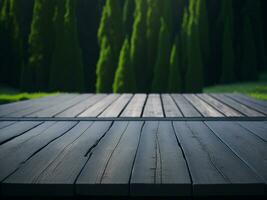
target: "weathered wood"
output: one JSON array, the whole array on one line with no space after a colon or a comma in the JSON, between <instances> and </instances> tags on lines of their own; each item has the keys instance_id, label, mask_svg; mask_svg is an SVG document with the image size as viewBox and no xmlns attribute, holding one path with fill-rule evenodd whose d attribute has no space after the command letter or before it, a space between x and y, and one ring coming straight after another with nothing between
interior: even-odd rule
<instances>
[{"instance_id":1,"label":"weathered wood","mask_svg":"<svg viewBox=\"0 0 267 200\"><path fill-rule=\"evenodd\" d=\"M58 123L50 122L46 122L20 136L1 146L0 147L0 181L1 181L18 168L20 164L24 162L41 149L55 139L59 137L74 126L77 122L56 122Z\"/></svg>"},{"instance_id":2,"label":"weathered wood","mask_svg":"<svg viewBox=\"0 0 267 200\"><path fill-rule=\"evenodd\" d=\"M202 117L200 113L181 95L179 94L173 94L172 96L177 105L180 109L181 110L184 117Z\"/></svg>"},{"instance_id":3,"label":"weathered wood","mask_svg":"<svg viewBox=\"0 0 267 200\"><path fill-rule=\"evenodd\" d=\"M57 115L55 116L58 117L75 117L77 116L96 103L101 100L108 95L102 94L98 94L93 96L92 96L87 99L88 100L83 101L72 107Z\"/></svg>"},{"instance_id":4,"label":"weathered wood","mask_svg":"<svg viewBox=\"0 0 267 200\"><path fill-rule=\"evenodd\" d=\"M103 110L105 111L98 116L99 117L118 117L124 108L132 97L134 95L130 94L123 94L105 110Z\"/></svg>"},{"instance_id":5,"label":"weathered wood","mask_svg":"<svg viewBox=\"0 0 267 200\"><path fill-rule=\"evenodd\" d=\"M202 99L202 100L206 102L214 107L226 116L229 117L241 117L245 115L243 115L230 107L226 105L215 99L207 94L198 94L197 96Z\"/></svg>"},{"instance_id":6,"label":"weathered wood","mask_svg":"<svg viewBox=\"0 0 267 200\"><path fill-rule=\"evenodd\" d=\"M48 164L44 171L40 171L39 175L30 176L30 181L31 179L33 184L25 185L23 181L24 177L28 177L22 172L17 176L13 175L4 181L2 188L3 193L7 195L28 195L51 196L74 196L74 183L79 174L88 160L89 158L88 151L92 150L106 133L110 126L112 122L94 122L82 135L72 142L65 148L61 151L54 153L58 154L55 159L49 161L49 166ZM33 160L30 164L34 167L34 163L38 163L38 159L41 162L42 159L48 160L50 152L48 147L44 153L40 152L40 156L37 155L27 162L31 162ZM58 144L54 144L53 150L57 148ZM11 185L13 185L14 184L19 186L15 188ZM29 175L32 172L28 171ZM19 189L23 187L23 190ZM51 193L47 193L48 190ZM14 189L16 190L14 194Z\"/></svg>"},{"instance_id":7,"label":"weathered wood","mask_svg":"<svg viewBox=\"0 0 267 200\"><path fill-rule=\"evenodd\" d=\"M257 104L264 107L267 107L267 102L263 100L255 99L246 95L237 93L235 93L233 94L239 98L249 101L255 104Z\"/></svg>"},{"instance_id":8,"label":"weathered wood","mask_svg":"<svg viewBox=\"0 0 267 200\"><path fill-rule=\"evenodd\" d=\"M33 113L38 112L43 110L48 109L52 106L58 105L65 101L69 100L75 97L73 96L75 95L59 95L52 99L48 99L50 100L39 102L41 101L32 104L31 106L25 109L19 110L15 112L13 112L7 115L4 116L6 117L24 117Z\"/></svg>"},{"instance_id":9,"label":"weathered wood","mask_svg":"<svg viewBox=\"0 0 267 200\"><path fill-rule=\"evenodd\" d=\"M183 150L189 168L193 183L193 189L194 195L253 195L264 194L264 185L262 181L248 166L212 133L210 129L201 122L174 122L174 127L180 144Z\"/></svg>"},{"instance_id":10,"label":"weathered wood","mask_svg":"<svg viewBox=\"0 0 267 200\"><path fill-rule=\"evenodd\" d=\"M187 196L191 194L191 185L187 167L180 148L177 142L171 122L146 122L142 131L139 146L133 168L130 184L130 194L136 196L183 196Z\"/></svg>"},{"instance_id":11,"label":"weathered wood","mask_svg":"<svg viewBox=\"0 0 267 200\"><path fill-rule=\"evenodd\" d=\"M18 122L14 124L5 128L1 129L0 136L0 144L1 144L11 139L20 135L37 126L42 123L40 122L36 122L38 121L32 122L28 121L30 122Z\"/></svg>"},{"instance_id":12,"label":"weathered wood","mask_svg":"<svg viewBox=\"0 0 267 200\"><path fill-rule=\"evenodd\" d=\"M233 108L239 112L242 113L247 116L252 117L263 117L264 115L256 111L251 109L244 105L239 103L224 95L220 94L212 94L212 98L213 97L225 104Z\"/></svg>"},{"instance_id":13,"label":"weathered wood","mask_svg":"<svg viewBox=\"0 0 267 200\"><path fill-rule=\"evenodd\" d=\"M167 117L183 117L182 113L181 112L172 98L169 94L162 94L161 97L162 97L162 101L165 115Z\"/></svg>"},{"instance_id":14,"label":"weathered wood","mask_svg":"<svg viewBox=\"0 0 267 200\"><path fill-rule=\"evenodd\" d=\"M116 94L111 94L101 100L97 103L89 108L78 116L79 117L96 117L100 115L104 110L118 98L119 98L120 95Z\"/></svg>"},{"instance_id":15,"label":"weathered wood","mask_svg":"<svg viewBox=\"0 0 267 200\"><path fill-rule=\"evenodd\" d=\"M232 94L230 95L226 95L229 97L242 104L248 107L257 111L266 115L267 115L267 107L263 106L262 106L258 104L253 101L249 101L245 99L239 97L239 95Z\"/></svg>"},{"instance_id":16,"label":"weathered wood","mask_svg":"<svg viewBox=\"0 0 267 200\"><path fill-rule=\"evenodd\" d=\"M1 121L0 124L0 129L2 129L11 125L15 123L15 121Z\"/></svg>"},{"instance_id":17,"label":"weathered wood","mask_svg":"<svg viewBox=\"0 0 267 200\"><path fill-rule=\"evenodd\" d=\"M185 94L184 96L201 114L205 117L223 117L224 115L218 111L216 110L208 104L201 99L196 96L197 95L191 94Z\"/></svg>"},{"instance_id":18,"label":"weathered wood","mask_svg":"<svg viewBox=\"0 0 267 200\"><path fill-rule=\"evenodd\" d=\"M245 162L253 169L257 172L258 175L264 179L265 183L267 183L267 147L266 142L256 136L252 133L243 128L237 124L233 122L207 122L208 125L219 138L241 158Z\"/></svg>"},{"instance_id":19,"label":"weathered wood","mask_svg":"<svg viewBox=\"0 0 267 200\"><path fill-rule=\"evenodd\" d=\"M112 195L127 196L128 194L129 181L131 174L132 167L136 152L143 122L120 122L120 127L119 125L116 129L112 129L108 134L97 146L92 153L92 155L80 175L76 183L76 190L79 195Z\"/></svg>"},{"instance_id":20,"label":"weathered wood","mask_svg":"<svg viewBox=\"0 0 267 200\"><path fill-rule=\"evenodd\" d=\"M148 97L144 110L142 118L143 117L164 117L163 109L162 106L161 102L160 95L156 94L149 94Z\"/></svg>"},{"instance_id":21,"label":"weathered wood","mask_svg":"<svg viewBox=\"0 0 267 200\"><path fill-rule=\"evenodd\" d=\"M123 112L120 116L121 117L141 117L142 113L145 103L147 95L145 94L135 94L134 96L126 107Z\"/></svg>"},{"instance_id":22,"label":"weathered wood","mask_svg":"<svg viewBox=\"0 0 267 200\"><path fill-rule=\"evenodd\" d=\"M84 94L75 97L71 99L61 103L61 104L53 106L47 109L39 111L40 112L33 113L26 116L33 117L53 117L58 114L75 105L80 102L86 100L84 99L88 98L88 94Z\"/></svg>"},{"instance_id":23,"label":"weathered wood","mask_svg":"<svg viewBox=\"0 0 267 200\"><path fill-rule=\"evenodd\" d=\"M264 140L266 143L267 141L267 123L265 122L250 122L246 121L248 122L239 122L240 125L253 133Z\"/></svg>"}]
</instances>

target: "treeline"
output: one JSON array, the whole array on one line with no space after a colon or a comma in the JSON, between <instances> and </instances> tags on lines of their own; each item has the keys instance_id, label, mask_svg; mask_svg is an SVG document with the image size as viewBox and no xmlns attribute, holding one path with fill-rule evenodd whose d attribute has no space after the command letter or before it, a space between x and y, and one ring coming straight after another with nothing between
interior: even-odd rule
<instances>
[{"instance_id":1,"label":"treeline","mask_svg":"<svg viewBox=\"0 0 267 200\"><path fill-rule=\"evenodd\" d=\"M267 70L265 46L267 41L266 21L264 21L266 4L266 0L223 0L219 1L209 0L97 0L92 1L84 0L0 0L1 11L0 16L0 61L1 83L16 87L26 91L47 91L112 92L200 92L204 86L222 83L257 80L259 73Z\"/></svg>"}]
</instances>

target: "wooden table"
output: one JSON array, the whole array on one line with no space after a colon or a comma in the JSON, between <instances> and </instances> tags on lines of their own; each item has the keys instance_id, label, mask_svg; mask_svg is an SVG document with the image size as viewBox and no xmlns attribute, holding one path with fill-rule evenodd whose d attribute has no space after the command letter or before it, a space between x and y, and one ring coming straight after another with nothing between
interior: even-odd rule
<instances>
[{"instance_id":1,"label":"wooden table","mask_svg":"<svg viewBox=\"0 0 267 200\"><path fill-rule=\"evenodd\" d=\"M60 95L13 103L0 106L0 183L1 195L6 196L133 196L181 196L188 197L192 196L249 195L267 195L267 102L256 100L240 94L103 94L60 94Z\"/></svg>"}]
</instances>

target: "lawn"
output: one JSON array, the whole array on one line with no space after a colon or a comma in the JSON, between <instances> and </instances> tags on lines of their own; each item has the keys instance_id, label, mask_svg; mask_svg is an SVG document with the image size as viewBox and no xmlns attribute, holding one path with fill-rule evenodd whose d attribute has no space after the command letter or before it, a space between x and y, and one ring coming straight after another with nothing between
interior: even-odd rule
<instances>
[{"instance_id":1,"label":"lawn","mask_svg":"<svg viewBox=\"0 0 267 200\"><path fill-rule=\"evenodd\" d=\"M40 98L45 96L54 95L58 93L42 93L44 92L31 93L19 92L21 91L12 88L1 86L0 87L0 104L2 104L14 102L23 100L27 100L31 99Z\"/></svg>"},{"instance_id":2,"label":"lawn","mask_svg":"<svg viewBox=\"0 0 267 200\"><path fill-rule=\"evenodd\" d=\"M206 93L231 93L235 92L242 93L261 100L266 100L267 102L267 82L254 82L252 83L244 83L225 85L221 85L210 87L205 88L204 91Z\"/></svg>"}]
</instances>

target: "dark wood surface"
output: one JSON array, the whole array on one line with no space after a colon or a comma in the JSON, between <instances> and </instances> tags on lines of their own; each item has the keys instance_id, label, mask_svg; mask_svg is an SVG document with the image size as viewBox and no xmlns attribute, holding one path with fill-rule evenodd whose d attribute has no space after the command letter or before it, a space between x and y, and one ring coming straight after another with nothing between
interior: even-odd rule
<instances>
[{"instance_id":1,"label":"dark wood surface","mask_svg":"<svg viewBox=\"0 0 267 200\"><path fill-rule=\"evenodd\" d=\"M239 94L93 94L60 94L60 95L13 103L0 106L0 196L71 196L164 196L191 197L198 196L267 195L267 129L266 102L258 100Z\"/></svg>"},{"instance_id":2,"label":"dark wood surface","mask_svg":"<svg viewBox=\"0 0 267 200\"><path fill-rule=\"evenodd\" d=\"M267 117L267 103L262 101L256 100L247 96L239 94L154 94L85 94L81 95L73 94L61 94L56 96L51 96L38 99L8 104L4 105L0 105L0 118L43 118L47 117L62 118L66 117L79 118L89 117L92 118L129 118L133 117L146 118L186 118L191 117L206 118L249 117Z\"/></svg>"}]
</instances>

